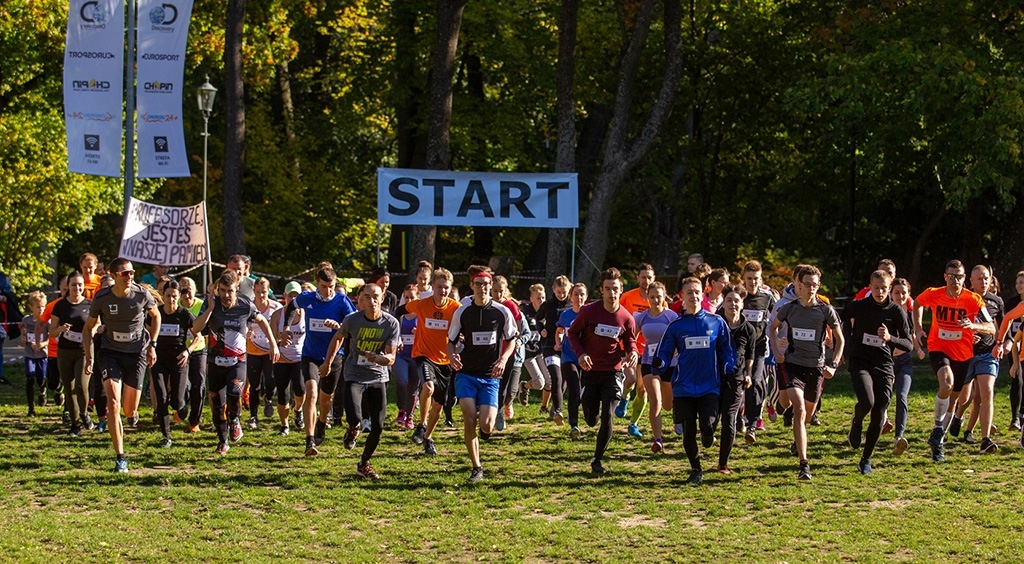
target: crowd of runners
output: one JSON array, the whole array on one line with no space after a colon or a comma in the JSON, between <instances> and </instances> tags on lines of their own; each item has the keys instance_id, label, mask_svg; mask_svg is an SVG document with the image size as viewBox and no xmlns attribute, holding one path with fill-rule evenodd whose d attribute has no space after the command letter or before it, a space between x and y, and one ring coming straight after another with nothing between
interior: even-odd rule
<instances>
[{"instance_id":1,"label":"crowd of runners","mask_svg":"<svg viewBox=\"0 0 1024 564\"><path fill-rule=\"evenodd\" d=\"M601 272L591 301L588 287L559 275L549 287L534 283L526 301L513 299L507 280L483 265L467 268L470 294L460 300L451 271L422 262L400 297L389 291L390 274L379 268L349 296L329 262L316 266L313 282L289 281L278 302L267 279L252 276L248 256L233 255L202 301L192 278L171 279L162 266L136 281L132 262L116 258L100 275L98 257L86 253L77 270L61 280L59 298L49 302L41 291L27 294L27 314L16 324L17 298L8 285L0 289L0 310L9 320L0 336L18 336L24 347L28 416L52 399L60 405L69 435L95 430L109 434L116 457L114 471L128 472L123 425L138 426L140 400L149 395L163 448L173 448L172 429L178 424L188 433L200 433L207 399L219 454L226 454L247 430L270 424L282 437L303 430L305 456L317 456L330 428L345 428L341 444L349 450L365 435L356 473L363 478L379 478L370 463L386 424L389 382L394 382L395 425L430 456L438 454L433 434L440 422L454 427L453 408L459 405L472 482L484 479L481 445L514 420L515 405L528 406L532 394L540 394L540 412L574 441L583 439L580 420L597 430L590 472L602 475L616 417L628 418L627 435L641 440L649 427L652 453L663 453L666 428L681 437L693 485L703 482L702 454L718 443L717 471L726 475L736 439L755 446L767 420L791 427L799 480L811 480L807 430L816 423L825 381L846 363L857 400L848 433L849 446L861 450L859 472L872 474L871 458L882 435L893 433L893 454L907 451L908 396L912 378L912 356L928 359L938 382L929 444L933 461L944 462L947 435L960 436L985 454L995 453L993 400L1000 359L1012 352L1011 429L1021 430L1022 391L1019 365L1024 270L1016 275L1016 294L1004 304L989 268L979 265L967 271L957 259L945 264L944 284L913 295L909 282L896 276L893 261L881 260L865 288L839 312L819 292L822 274L812 265L797 265L790 283L778 291L765 285L758 261L744 263L737 285L727 269L713 269L694 254L671 294L646 263L636 273L637 288L624 292L623 274L613 267ZM894 420L887 417L895 397Z\"/></svg>"}]
</instances>

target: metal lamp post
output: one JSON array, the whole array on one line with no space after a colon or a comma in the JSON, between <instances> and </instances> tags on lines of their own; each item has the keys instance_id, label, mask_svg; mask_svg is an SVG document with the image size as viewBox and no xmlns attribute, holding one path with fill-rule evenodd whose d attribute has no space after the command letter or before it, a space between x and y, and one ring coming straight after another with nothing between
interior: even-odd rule
<instances>
[{"instance_id":1,"label":"metal lamp post","mask_svg":"<svg viewBox=\"0 0 1024 564\"><path fill-rule=\"evenodd\" d=\"M198 89L197 96L197 100L199 108L202 112L204 120L204 132L203 130L204 144L203 193L203 199L204 211L207 210L208 155L208 126L209 118L212 112L217 89L210 84L208 75L206 75L205 81ZM201 291L205 293L207 290L209 278L211 274L211 264L209 254L208 254L205 268L203 270L203 285ZM207 244L209 250L209 239L208 212L207 214L206 228Z\"/></svg>"}]
</instances>

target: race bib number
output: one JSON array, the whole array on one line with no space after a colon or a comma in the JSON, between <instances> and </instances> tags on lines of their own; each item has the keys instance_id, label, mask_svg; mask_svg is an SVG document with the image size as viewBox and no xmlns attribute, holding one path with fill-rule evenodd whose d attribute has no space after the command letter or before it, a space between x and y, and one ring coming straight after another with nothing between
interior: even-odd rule
<instances>
[{"instance_id":1,"label":"race bib number","mask_svg":"<svg viewBox=\"0 0 1024 564\"><path fill-rule=\"evenodd\" d=\"M481 332L472 332L471 336L473 345L482 346L487 346L496 344L497 340L496 332L492 331L485 331Z\"/></svg>"},{"instance_id":2,"label":"race bib number","mask_svg":"<svg viewBox=\"0 0 1024 564\"><path fill-rule=\"evenodd\" d=\"M1013 322L1012 320L1010 327L1011 327L1010 336L1014 335L1020 330L1022 322L1019 320L1014 320Z\"/></svg>"},{"instance_id":3,"label":"race bib number","mask_svg":"<svg viewBox=\"0 0 1024 564\"><path fill-rule=\"evenodd\" d=\"M269 345L269 340L267 336L261 331L254 331L252 334L252 342L259 344Z\"/></svg>"},{"instance_id":4,"label":"race bib number","mask_svg":"<svg viewBox=\"0 0 1024 564\"><path fill-rule=\"evenodd\" d=\"M410 346L414 344L414 335L408 334L406 335L401 335L401 341L403 345Z\"/></svg>"},{"instance_id":5,"label":"race bib number","mask_svg":"<svg viewBox=\"0 0 1024 564\"><path fill-rule=\"evenodd\" d=\"M705 336L703 337L689 337L685 339L685 347L687 350L702 349L706 349L710 348L710 338Z\"/></svg>"},{"instance_id":6,"label":"race bib number","mask_svg":"<svg viewBox=\"0 0 1024 564\"><path fill-rule=\"evenodd\" d=\"M356 362L358 366L370 366L376 364L367 359L367 358L363 353L357 356Z\"/></svg>"},{"instance_id":7,"label":"race bib number","mask_svg":"<svg viewBox=\"0 0 1024 564\"><path fill-rule=\"evenodd\" d=\"M138 335L134 333L127 333L123 332L111 331L111 337L114 342L127 343L137 340Z\"/></svg>"},{"instance_id":8,"label":"race bib number","mask_svg":"<svg viewBox=\"0 0 1024 564\"><path fill-rule=\"evenodd\" d=\"M759 323L763 321L766 312L762 310L744 309L743 314L747 321L754 323Z\"/></svg>"},{"instance_id":9,"label":"race bib number","mask_svg":"<svg viewBox=\"0 0 1024 564\"><path fill-rule=\"evenodd\" d=\"M180 334L180 326L176 325L161 325L159 336L164 337L178 337Z\"/></svg>"},{"instance_id":10,"label":"race bib number","mask_svg":"<svg viewBox=\"0 0 1024 564\"><path fill-rule=\"evenodd\" d=\"M447 331L449 326L448 321L443 319L435 319L429 318L425 320L425 328L433 330L442 330Z\"/></svg>"},{"instance_id":11,"label":"race bib number","mask_svg":"<svg viewBox=\"0 0 1024 564\"><path fill-rule=\"evenodd\" d=\"M604 324L598 324L595 329L595 334L602 337L613 338L613 339L618 337L621 331L621 327Z\"/></svg>"},{"instance_id":12,"label":"race bib number","mask_svg":"<svg viewBox=\"0 0 1024 564\"><path fill-rule=\"evenodd\" d=\"M646 348L646 356L652 357L656 355L658 350L659 342L653 343L647 343Z\"/></svg>"},{"instance_id":13,"label":"race bib number","mask_svg":"<svg viewBox=\"0 0 1024 564\"><path fill-rule=\"evenodd\" d=\"M80 332L71 331L69 330L64 333L63 335L66 340L71 342L80 343L83 341L83 334Z\"/></svg>"},{"instance_id":14,"label":"race bib number","mask_svg":"<svg viewBox=\"0 0 1024 564\"><path fill-rule=\"evenodd\" d=\"M312 332L332 332L335 330L325 325L326 319L320 319L310 318L309 323L309 330Z\"/></svg>"},{"instance_id":15,"label":"race bib number","mask_svg":"<svg viewBox=\"0 0 1024 564\"><path fill-rule=\"evenodd\" d=\"M885 346L885 341L881 338L876 335L873 335L866 333L863 334L862 342L864 345L881 348Z\"/></svg>"},{"instance_id":16,"label":"race bib number","mask_svg":"<svg viewBox=\"0 0 1024 564\"><path fill-rule=\"evenodd\" d=\"M229 357L215 356L214 361L215 365L221 367L232 367L238 364L239 360L238 357Z\"/></svg>"},{"instance_id":17,"label":"race bib number","mask_svg":"<svg viewBox=\"0 0 1024 564\"><path fill-rule=\"evenodd\" d=\"M545 357L545 364L548 366L560 366L561 362L560 356L555 356L553 355Z\"/></svg>"},{"instance_id":18,"label":"race bib number","mask_svg":"<svg viewBox=\"0 0 1024 564\"><path fill-rule=\"evenodd\" d=\"M794 340L805 341L816 341L816 330L810 329L802 329L792 328L792 335Z\"/></svg>"},{"instance_id":19,"label":"race bib number","mask_svg":"<svg viewBox=\"0 0 1024 564\"><path fill-rule=\"evenodd\" d=\"M956 341L961 340L962 336L962 331L952 331L943 329L939 329L938 334L939 339L943 340L952 341Z\"/></svg>"}]
</instances>

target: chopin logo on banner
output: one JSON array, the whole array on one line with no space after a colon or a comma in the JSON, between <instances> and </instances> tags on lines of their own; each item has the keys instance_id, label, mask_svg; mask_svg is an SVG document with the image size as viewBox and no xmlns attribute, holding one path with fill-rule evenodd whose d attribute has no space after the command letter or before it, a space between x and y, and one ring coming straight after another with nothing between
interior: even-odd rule
<instances>
[{"instance_id":1,"label":"chopin logo on banner","mask_svg":"<svg viewBox=\"0 0 1024 564\"><path fill-rule=\"evenodd\" d=\"M131 197L128 213L124 223L124 234L121 242L119 255L134 262L172 266L194 265L207 262L209 254L209 246L206 237L206 215L204 202L188 207L174 207L155 205Z\"/></svg>"},{"instance_id":2,"label":"chopin logo on banner","mask_svg":"<svg viewBox=\"0 0 1024 564\"><path fill-rule=\"evenodd\" d=\"M124 55L124 3L119 0L71 0L69 5L64 64L64 98L69 171L78 173L117 177L121 175L122 122Z\"/></svg>"},{"instance_id":3,"label":"chopin logo on banner","mask_svg":"<svg viewBox=\"0 0 1024 564\"><path fill-rule=\"evenodd\" d=\"M576 173L487 173L378 168L378 222L399 225L443 225L562 228L576 228L579 221L578 184Z\"/></svg>"},{"instance_id":4,"label":"chopin logo on banner","mask_svg":"<svg viewBox=\"0 0 1024 564\"><path fill-rule=\"evenodd\" d=\"M139 9L137 80L137 111L138 167L139 177L187 177L190 173L181 120L184 64L189 25L193 4L192 0L140 0Z\"/></svg>"}]
</instances>

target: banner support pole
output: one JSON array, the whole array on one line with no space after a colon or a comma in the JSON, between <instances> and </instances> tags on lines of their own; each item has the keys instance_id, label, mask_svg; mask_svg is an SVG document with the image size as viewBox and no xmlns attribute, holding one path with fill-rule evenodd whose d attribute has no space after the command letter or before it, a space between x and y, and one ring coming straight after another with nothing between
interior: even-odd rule
<instances>
[{"instance_id":1,"label":"banner support pole","mask_svg":"<svg viewBox=\"0 0 1024 564\"><path fill-rule=\"evenodd\" d=\"M574 284L576 279L575 274L576 252L576 240L577 228L573 228L572 237L572 249L571 258L570 275L570 279Z\"/></svg>"},{"instance_id":2,"label":"banner support pole","mask_svg":"<svg viewBox=\"0 0 1024 564\"><path fill-rule=\"evenodd\" d=\"M135 108L135 59L136 37L136 0L128 0L127 33L128 38L126 59L126 76L125 89L126 101L125 124L126 135L125 146L125 173L124 196L124 212L127 217L131 198L133 197L135 156L134 116Z\"/></svg>"}]
</instances>

